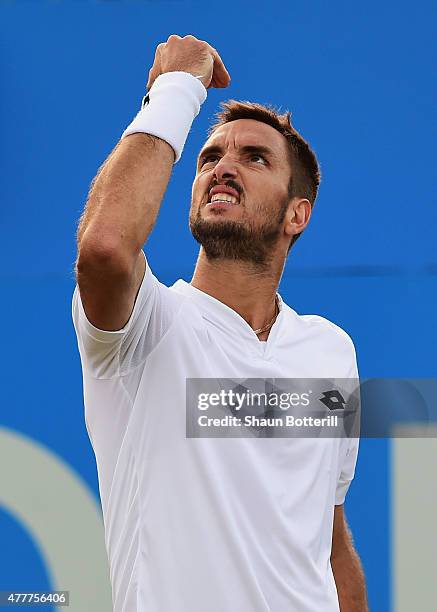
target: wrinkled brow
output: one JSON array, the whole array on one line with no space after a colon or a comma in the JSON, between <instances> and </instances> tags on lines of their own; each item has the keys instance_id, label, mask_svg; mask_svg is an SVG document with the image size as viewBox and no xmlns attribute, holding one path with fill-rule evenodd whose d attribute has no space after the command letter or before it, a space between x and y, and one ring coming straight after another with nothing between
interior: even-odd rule
<instances>
[{"instance_id":1,"label":"wrinkled brow","mask_svg":"<svg viewBox=\"0 0 437 612\"><path fill-rule=\"evenodd\" d=\"M247 145L240 147L240 151L244 153L258 154L262 155L271 160L276 160L277 158L275 154L272 149L263 145ZM223 153L223 148L219 145L209 145L202 150L199 155L197 162L199 163L206 157L210 155L219 154Z\"/></svg>"}]
</instances>

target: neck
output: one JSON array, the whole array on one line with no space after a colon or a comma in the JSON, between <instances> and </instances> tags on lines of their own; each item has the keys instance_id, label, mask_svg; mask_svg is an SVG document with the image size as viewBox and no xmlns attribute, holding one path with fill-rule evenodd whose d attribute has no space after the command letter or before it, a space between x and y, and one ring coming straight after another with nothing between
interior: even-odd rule
<instances>
[{"instance_id":1,"label":"neck","mask_svg":"<svg viewBox=\"0 0 437 612\"><path fill-rule=\"evenodd\" d=\"M263 327L274 317L276 310L275 296L285 263L285 259L276 263L273 261L262 269L249 262L245 262L230 260L208 260L203 249L201 248L192 280L191 285L217 299L235 311L255 330ZM260 340L266 339L268 332L258 336Z\"/></svg>"}]
</instances>

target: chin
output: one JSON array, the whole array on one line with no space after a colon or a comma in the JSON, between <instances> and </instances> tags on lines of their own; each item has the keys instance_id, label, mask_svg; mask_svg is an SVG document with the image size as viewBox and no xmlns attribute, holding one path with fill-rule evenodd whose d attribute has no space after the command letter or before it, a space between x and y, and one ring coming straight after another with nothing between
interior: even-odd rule
<instances>
[{"instance_id":1,"label":"chin","mask_svg":"<svg viewBox=\"0 0 437 612\"><path fill-rule=\"evenodd\" d=\"M221 220L238 221L241 219L241 210L236 207L233 208L227 207L216 206L212 207L209 206L202 209L200 214L200 218L205 221Z\"/></svg>"}]
</instances>

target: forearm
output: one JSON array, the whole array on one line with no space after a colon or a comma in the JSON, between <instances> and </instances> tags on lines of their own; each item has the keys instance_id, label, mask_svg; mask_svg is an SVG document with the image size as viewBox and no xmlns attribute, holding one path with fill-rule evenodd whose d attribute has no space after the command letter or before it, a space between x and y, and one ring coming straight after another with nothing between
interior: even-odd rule
<instances>
[{"instance_id":1,"label":"forearm","mask_svg":"<svg viewBox=\"0 0 437 612\"><path fill-rule=\"evenodd\" d=\"M91 187L85 211L79 225L78 236L79 259L82 252L93 250L100 252L121 253L134 262L139 252L154 226L165 191L169 181L174 161L174 151L167 142L144 133L136 133L122 139L117 145L96 176Z\"/></svg>"},{"instance_id":2,"label":"forearm","mask_svg":"<svg viewBox=\"0 0 437 612\"><path fill-rule=\"evenodd\" d=\"M365 580L364 574L360 560L350 540L336 555L331 556L331 564L336 584L341 612L368 612L368 607Z\"/></svg>"},{"instance_id":3,"label":"forearm","mask_svg":"<svg viewBox=\"0 0 437 612\"><path fill-rule=\"evenodd\" d=\"M99 171L91 187L86 207L79 226L78 235L77 281L86 315L92 324L104 330L120 330L129 319L144 275L145 264L141 250L155 223L174 163L179 160L192 123L207 95L206 88L210 86L227 86L230 79L221 59L214 48L190 35L183 39L173 34L167 42L158 45L153 66L149 74L149 102L137 115L123 133L121 140Z\"/></svg>"}]
</instances>

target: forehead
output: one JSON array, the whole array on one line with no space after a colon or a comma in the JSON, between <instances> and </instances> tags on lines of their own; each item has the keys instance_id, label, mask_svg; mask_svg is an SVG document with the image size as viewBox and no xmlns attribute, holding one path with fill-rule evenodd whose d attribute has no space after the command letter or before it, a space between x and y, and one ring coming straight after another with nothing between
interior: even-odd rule
<instances>
[{"instance_id":1,"label":"forehead","mask_svg":"<svg viewBox=\"0 0 437 612\"><path fill-rule=\"evenodd\" d=\"M271 126L263 122L251 119L239 119L227 123L221 126L214 131L205 143L202 150L207 146L218 145L224 148L234 147L238 148L246 145L265 146L269 147L277 158L278 162L286 160L287 154L287 145L286 140L280 132Z\"/></svg>"}]
</instances>

